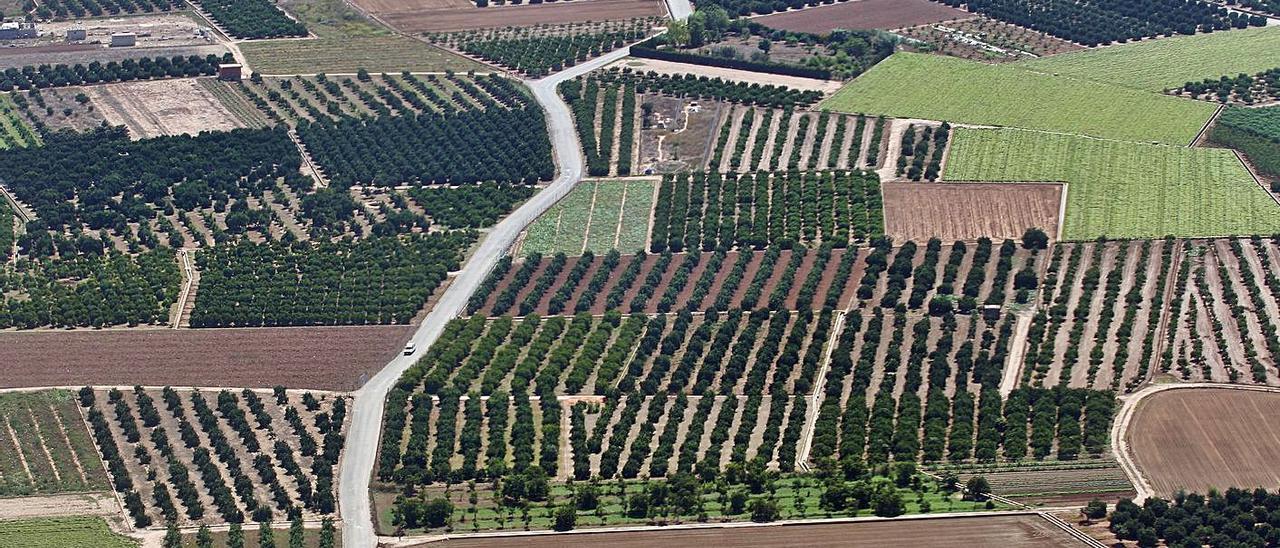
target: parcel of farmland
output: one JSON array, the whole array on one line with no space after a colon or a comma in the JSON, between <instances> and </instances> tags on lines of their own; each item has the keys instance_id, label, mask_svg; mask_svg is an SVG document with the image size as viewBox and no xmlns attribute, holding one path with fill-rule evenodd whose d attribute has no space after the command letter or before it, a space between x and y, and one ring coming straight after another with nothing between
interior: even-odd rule
<instances>
[{"instance_id":1,"label":"parcel of farmland","mask_svg":"<svg viewBox=\"0 0 1280 548\"><path fill-rule=\"evenodd\" d=\"M1020 67L1052 75L1093 80L1109 84L1156 92L1181 86L1187 82L1246 73L1252 74L1280 66L1280 27L1271 26L1252 29L1165 38L1050 56L1019 63Z\"/></svg>"},{"instance_id":2,"label":"parcel of farmland","mask_svg":"<svg viewBox=\"0 0 1280 548\"><path fill-rule=\"evenodd\" d=\"M1216 109L1211 104L1111 86L1094 82L1035 73L1015 67L993 65L933 55L897 53L854 80L820 105L822 109L905 118L917 118L973 124L1007 126L1136 141L1152 141L1169 144L1186 144L1192 140Z\"/></svg>"},{"instance_id":3,"label":"parcel of farmland","mask_svg":"<svg viewBox=\"0 0 1280 548\"><path fill-rule=\"evenodd\" d=\"M1023 130L957 128L943 178L953 181L1011 182L1028 181L1064 181L1069 184L1063 238L1069 240L1086 240L1105 235L1109 238L1145 238L1169 235L1188 237L1270 234L1280 230L1280 206L1259 187L1230 150L1188 148L1106 140Z\"/></svg>"}]
</instances>

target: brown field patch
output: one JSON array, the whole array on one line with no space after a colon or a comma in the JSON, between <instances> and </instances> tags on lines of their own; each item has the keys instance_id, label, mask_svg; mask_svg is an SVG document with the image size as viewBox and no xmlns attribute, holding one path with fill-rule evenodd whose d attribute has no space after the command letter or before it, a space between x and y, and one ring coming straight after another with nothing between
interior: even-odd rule
<instances>
[{"instance_id":1,"label":"brown field patch","mask_svg":"<svg viewBox=\"0 0 1280 548\"><path fill-rule=\"evenodd\" d=\"M824 34L837 28L857 30L870 29L893 29L921 25L962 18L972 17L970 13L928 0L856 0L843 2L832 5L781 13L755 19L759 23L773 28L791 31Z\"/></svg>"},{"instance_id":2,"label":"brown field patch","mask_svg":"<svg viewBox=\"0 0 1280 548\"><path fill-rule=\"evenodd\" d=\"M1211 488L1222 490L1230 487L1275 489L1280 486L1280 472L1274 465L1280 458L1280 424L1273 420L1280 412L1280 393L1212 388L1170 390L1151 395L1139 403L1125 434L1135 464L1148 481L1155 495L1167 498L1179 489L1204 493Z\"/></svg>"},{"instance_id":3,"label":"brown field patch","mask_svg":"<svg viewBox=\"0 0 1280 548\"><path fill-rule=\"evenodd\" d=\"M1052 237L1057 234L1062 185L1054 183L1020 183L998 184L976 183L883 183L882 188L884 200L886 233L896 241L924 241L931 237L937 237L945 241L972 240L985 236L994 239L1019 238L1027 228L1039 227Z\"/></svg>"},{"instance_id":4,"label":"brown field patch","mask_svg":"<svg viewBox=\"0 0 1280 548\"><path fill-rule=\"evenodd\" d=\"M144 384L153 385L269 388L278 385L301 389L353 390L361 386L361 375L371 375L396 355L415 327L409 326L363 326L355 327L256 328L236 329L136 329L132 330L0 332L0 362L6 365L0 373L0 388L97 385L104 386Z\"/></svg>"},{"instance_id":5,"label":"brown field patch","mask_svg":"<svg viewBox=\"0 0 1280 548\"><path fill-rule=\"evenodd\" d=\"M84 90L103 117L112 125L125 125L134 139L170 135L195 134L205 130L225 131L245 126L218 99L194 78L133 82L85 87Z\"/></svg>"},{"instance_id":6,"label":"brown field patch","mask_svg":"<svg viewBox=\"0 0 1280 548\"><path fill-rule=\"evenodd\" d=\"M577 0L570 2L494 6L478 8L470 0L357 0L358 5L395 29L405 32L426 32L453 31L495 27L522 26L629 19L665 15L665 6L660 0Z\"/></svg>"},{"instance_id":7,"label":"brown field patch","mask_svg":"<svg viewBox=\"0 0 1280 548\"><path fill-rule=\"evenodd\" d=\"M753 548L807 546L875 546L893 538L892 545L922 548L965 546L970 548L1019 546L1024 547L1059 547L1078 546L1078 542L1040 517L1033 515L983 516L943 519L916 519L880 522L673 530L486 538L451 538L439 545L452 548L477 547L502 548L506 547L537 548L608 545L617 548L660 546L716 546L722 548Z\"/></svg>"}]
</instances>

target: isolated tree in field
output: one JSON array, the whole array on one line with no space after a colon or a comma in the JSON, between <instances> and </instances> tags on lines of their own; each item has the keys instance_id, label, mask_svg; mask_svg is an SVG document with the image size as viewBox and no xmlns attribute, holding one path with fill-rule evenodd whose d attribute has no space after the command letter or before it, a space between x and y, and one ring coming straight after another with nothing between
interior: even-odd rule
<instances>
[{"instance_id":1,"label":"isolated tree in field","mask_svg":"<svg viewBox=\"0 0 1280 548\"><path fill-rule=\"evenodd\" d=\"M228 533L227 548L244 548L244 536L241 524L237 523L232 523Z\"/></svg>"},{"instance_id":2,"label":"isolated tree in field","mask_svg":"<svg viewBox=\"0 0 1280 548\"><path fill-rule=\"evenodd\" d=\"M431 528L442 527L447 524L452 514L454 507L452 503L443 497L437 497L427 502L423 510L422 521L425 526Z\"/></svg>"},{"instance_id":3,"label":"isolated tree in field","mask_svg":"<svg viewBox=\"0 0 1280 548\"><path fill-rule=\"evenodd\" d=\"M1039 250L1046 249L1050 240L1047 235L1041 228L1027 228L1022 237L1022 246L1026 249L1033 250L1031 249Z\"/></svg>"},{"instance_id":4,"label":"isolated tree in field","mask_svg":"<svg viewBox=\"0 0 1280 548\"><path fill-rule=\"evenodd\" d=\"M780 513L776 502L771 499L765 498L753 500L750 506L751 517L752 521L759 523L771 522L777 520Z\"/></svg>"},{"instance_id":5,"label":"isolated tree in field","mask_svg":"<svg viewBox=\"0 0 1280 548\"><path fill-rule=\"evenodd\" d=\"M1107 514L1107 508L1106 503L1094 497L1081 511L1082 515L1088 520L1097 520L1105 518Z\"/></svg>"},{"instance_id":6,"label":"isolated tree in field","mask_svg":"<svg viewBox=\"0 0 1280 548\"><path fill-rule=\"evenodd\" d=\"M197 548L212 548L213 544L213 538L210 530L207 525L201 525L196 536L196 544Z\"/></svg>"},{"instance_id":7,"label":"isolated tree in field","mask_svg":"<svg viewBox=\"0 0 1280 548\"><path fill-rule=\"evenodd\" d=\"M965 499L980 502L987 500L987 495L990 491L990 486L988 481L982 476L974 476L967 481L965 491Z\"/></svg>"},{"instance_id":8,"label":"isolated tree in field","mask_svg":"<svg viewBox=\"0 0 1280 548\"><path fill-rule=\"evenodd\" d=\"M576 521L576 511L573 505L567 504L558 508L555 513L554 528L557 531L568 531L574 528Z\"/></svg>"}]
</instances>

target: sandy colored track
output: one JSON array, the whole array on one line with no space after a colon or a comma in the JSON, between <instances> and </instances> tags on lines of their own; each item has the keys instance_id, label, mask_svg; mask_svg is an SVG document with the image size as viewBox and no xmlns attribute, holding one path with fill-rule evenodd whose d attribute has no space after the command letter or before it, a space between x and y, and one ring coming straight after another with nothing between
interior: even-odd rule
<instances>
[{"instance_id":1,"label":"sandy colored track","mask_svg":"<svg viewBox=\"0 0 1280 548\"><path fill-rule=\"evenodd\" d=\"M748 524L725 528L671 529L629 532L466 538L448 539L442 543L419 546L522 548L540 548L607 545L617 548L660 546L716 546L722 548L751 548L809 546L883 546L886 539L893 539L892 545L925 548L965 546L970 548L1001 547L1068 547L1082 544L1037 515L1023 514L937 519L871 520L863 522L811 524Z\"/></svg>"}]
</instances>

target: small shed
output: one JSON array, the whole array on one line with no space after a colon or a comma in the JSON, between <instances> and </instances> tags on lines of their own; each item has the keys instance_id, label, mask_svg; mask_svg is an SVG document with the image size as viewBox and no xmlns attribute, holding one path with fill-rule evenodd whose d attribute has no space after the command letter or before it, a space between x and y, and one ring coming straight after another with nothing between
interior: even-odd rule
<instances>
[{"instance_id":1,"label":"small shed","mask_svg":"<svg viewBox=\"0 0 1280 548\"><path fill-rule=\"evenodd\" d=\"M981 307L981 312L984 319L991 320L997 320L1000 318L1002 311L1002 306L997 304L986 304Z\"/></svg>"},{"instance_id":2,"label":"small shed","mask_svg":"<svg viewBox=\"0 0 1280 548\"><path fill-rule=\"evenodd\" d=\"M128 32L121 33L115 33L111 35L110 44L111 47L128 47L135 46L137 37L136 33Z\"/></svg>"},{"instance_id":3,"label":"small shed","mask_svg":"<svg viewBox=\"0 0 1280 548\"><path fill-rule=\"evenodd\" d=\"M218 79L225 81L242 81L242 65L237 63L224 63L218 65Z\"/></svg>"},{"instance_id":4,"label":"small shed","mask_svg":"<svg viewBox=\"0 0 1280 548\"><path fill-rule=\"evenodd\" d=\"M66 31L66 41L82 41L87 39L87 31L83 28L71 28Z\"/></svg>"}]
</instances>

